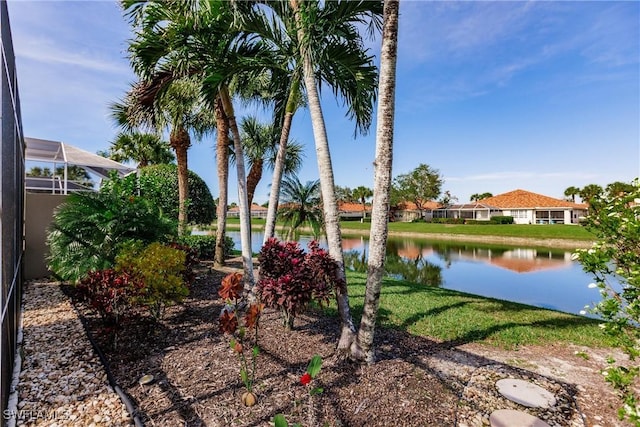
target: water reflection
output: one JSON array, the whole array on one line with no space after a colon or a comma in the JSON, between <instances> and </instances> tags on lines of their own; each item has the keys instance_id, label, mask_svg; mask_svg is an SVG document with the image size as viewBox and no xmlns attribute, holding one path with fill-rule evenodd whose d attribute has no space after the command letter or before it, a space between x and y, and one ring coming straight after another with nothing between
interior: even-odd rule
<instances>
[{"instance_id":1,"label":"water reflection","mask_svg":"<svg viewBox=\"0 0 640 427\"><path fill-rule=\"evenodd\" d=\"M395 278L402 279L415 283L438 287L442 285L442 280L441 267L430 262L419 255L412 259L406 258L397 254L390 253L386 255L385 268L385 273L390 276ZM352 250L344 252L345 267L353 271L367 273L367 261L365 251Z\"/></svg>"},{"instance_id":2,"label":"water reflection","mask_svg":"<svg viewBox=\"0 0 640 427\"><path fill-rule=\"evenodd\" d=\"M583 271L579 263L571 260L571 250L547 249L456 242L428 241L423 239L391 237L388 241L386 266L387 274L400 279L431 286L436 286L475 294L578 314L587 305L592 305L601 299L598 289L589 289L587 286L593 279ZM356 271L366 272L366 256L368 252L368 239L360 236L343 236L343 246L346 266ZM252 250L257 253L260 249L263 233L252 233ZM236 247L240 247L239 232L228 232L236 243ZM299 241L304 248L311 238L302 236ZM321 241L321 246L326 247L326 242Z\"/></svg>"}]
</instances>

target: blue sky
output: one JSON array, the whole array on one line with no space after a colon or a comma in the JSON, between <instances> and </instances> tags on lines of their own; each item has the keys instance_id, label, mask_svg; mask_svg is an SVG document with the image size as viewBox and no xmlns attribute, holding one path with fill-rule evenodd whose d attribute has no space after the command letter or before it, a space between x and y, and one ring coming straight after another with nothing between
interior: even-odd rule
<instances>
[{"instance_id":1,"label":"blue sky","mask_svg":"<svg viewBox=\"0 0 640 427\"><path fill-rule=\"evenodd\" d=\"M631 1L492 2L402 1L401 5L393 176L409 172L423 162L439 170L444 179L443 187L464 203L472 193L490 192L496 194L520 188L560 198L567 186L604 185L614 181L629 181L640 175L640 2ZM107 149L117 132L108 116L108 104L121 98L134 78L125 53L131 34L117 3L104 1L8 1L15 50L25 136L63 141L92 152ZM373 187L373 160L375 145L375 119L368 136L353 137L354 125L347 120L341 103L324 90L323 104L331 148L336 184L353 188L360 185ZM218 194L213 141L211 137L193 145L189 153L189 166L207 182L214 197ZM302 109L293 122L292 137L307 146L305 164L299 176L302 181L317 179L318 175L309 112ZM259 204L267 201L271 174L266 172L254 198ZM231 173L230 200L236 199L235 173ZM373 54L379 52L379 40L369 42ZM242 108L239 116L256 112Z\"/></svg>"}]
</instances>

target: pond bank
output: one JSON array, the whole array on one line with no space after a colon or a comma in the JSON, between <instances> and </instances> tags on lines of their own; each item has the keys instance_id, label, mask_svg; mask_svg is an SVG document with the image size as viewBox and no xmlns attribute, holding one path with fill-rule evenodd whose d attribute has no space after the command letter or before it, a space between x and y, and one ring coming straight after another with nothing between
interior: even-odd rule
<instances>
[{"instance_id":1,"label":"pond bank","mask_svg":"<svg viewBox=\"0 0 640 427\"><path fill-rule=\"evenodd\" d=\"M454 234L440 233L405 232L389 230L389 237L400 237L419 238L429 240L495 244L502 244L512 246L543 247L547 248L570 249L586 249L591 247L594 242L590 241L569 239L550 239L523 237L480 235ZM370 230L363 230L347 228L342 230L342 236L346 235L369 236ZM239 225L235 224L227 224L227 230L239 230ZM252 226L252 230L257 231L261 231L263 226ZM311 231L301 226L300 231Z\"/></svg>"}]
</instances>

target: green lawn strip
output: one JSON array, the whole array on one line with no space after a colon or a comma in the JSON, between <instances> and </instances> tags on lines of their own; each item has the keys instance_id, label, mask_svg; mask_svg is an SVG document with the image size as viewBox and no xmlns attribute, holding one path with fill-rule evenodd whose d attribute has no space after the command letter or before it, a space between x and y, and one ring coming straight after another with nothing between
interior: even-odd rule
<instances>
[{"instance_id":1,"label":"green lawn strip","mask_svg":"<svg viewBox=\"0 0 640 427\"><path fill-rule=\"evenodd\" d=\"M613 341L603 333L597 320L506 301L482 297L451 290L425 286L389 278L384 280L381 294L378 324L384 327L401 329L416 335L443 341L452 341L458 343L477 342L505 348L516 348L523 345L546 345L560 343L582 345L592 347L613 347ZM367 274L347 272L349 296L354 318L359 319L361 315ZM334 306L326 309L334 315L338 315Z\"/></svg>"},{"instance_id":2,"label":"green lawn strip","mask_svg":"<svg viewBox=\"0 0 640 427\"><path fill-rule=\"evenodd\" d=\"M574 225L530 225L526 224L522 225L513 224L509 225L463 225L445 224L392 222L394 223L389 223L389 232L415 233L436 234L453 234L510 237L552 239L594 240L595 237L583 227ZM346 233L350 230L367 230L371 227L369 223L363 223L352 221L341 221L341 229Z\"/></svg>"},{"instance_id":3,"label":"green lawn strip","mask_svg":"<svg viewBox=\"0 0 640 427\"><path fill-rule=\"evenodd\" d=\"M594 236L582 226L557 224L553 225L530 225L526 224L520 225L515 224L507 225L463 225L426 223L392 222L389 226L389 232L429 234L447 234L481 236L513 237L543 239L564 239L588 241L596 240ZM370 230L369 222L361 223L357 221L341 221L340 224L343 234L348 234L350 230L355 231ZM260 230L264 229L265 219L252 218L252 229ZM239 228L239 218L227 218L227 225L231 228Z\"/></svg>"}]
</instances>

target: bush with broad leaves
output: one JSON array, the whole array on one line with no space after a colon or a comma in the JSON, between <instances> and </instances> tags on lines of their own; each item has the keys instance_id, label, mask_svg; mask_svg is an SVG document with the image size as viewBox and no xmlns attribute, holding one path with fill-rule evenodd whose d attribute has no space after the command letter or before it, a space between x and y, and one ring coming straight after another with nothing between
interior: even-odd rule
<instances>
[{"instance_id":1,"label":"bush with broad leaves","mask_svg":"<svg viewBox=\"0 0 640 427\"><path fill-rule=\"evenodd\" d=\"M285 329L292 330L295 317L305 309L312 300L321 304L328 303L335 287L346 285L339 275L337 262L331 258L326 250L320 248L317 242L313 241L308 244L308 253L302 249L297 242L281 242L274 238L270 238L262 248L259 256L260 270L261 277L257 285L257 291L262 302L268 307L281 309Z\"/></svg>"}]
</instances>

